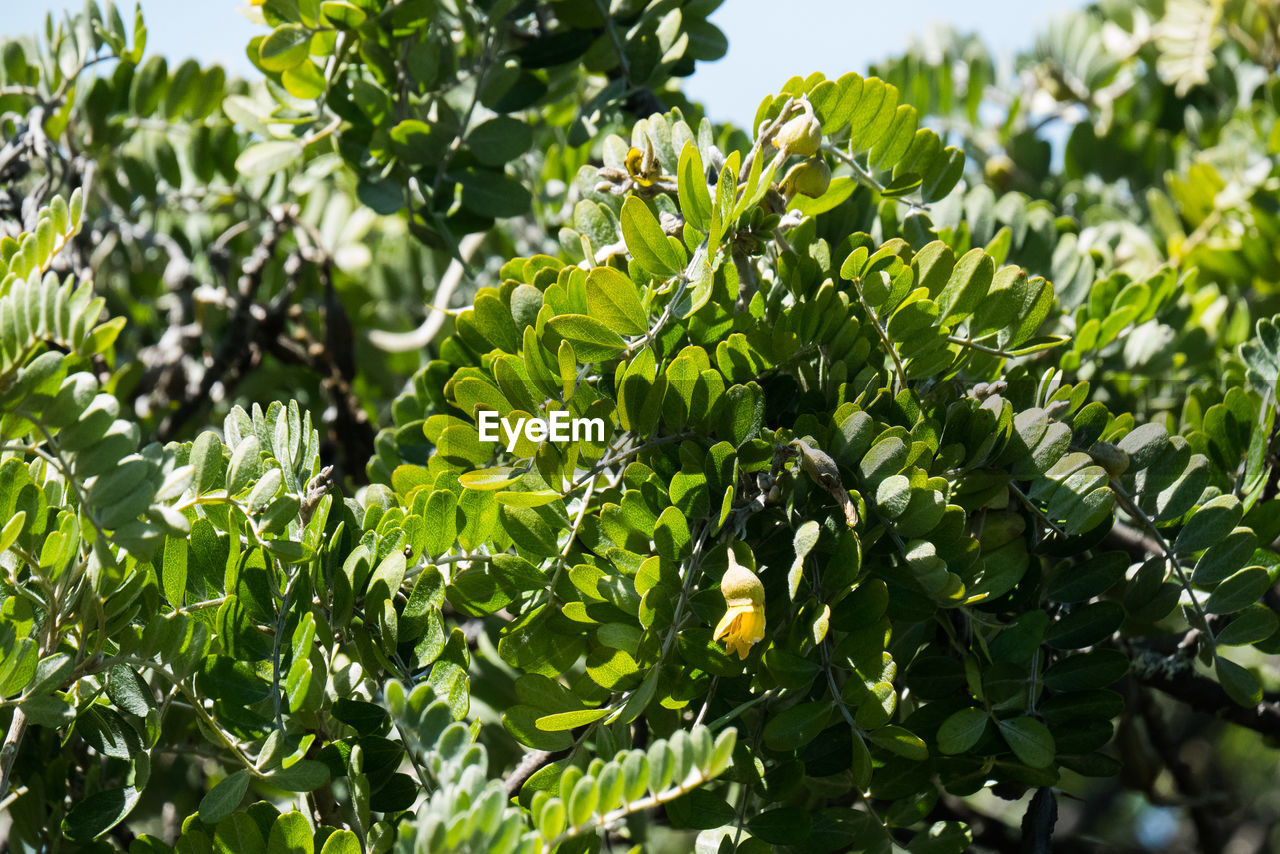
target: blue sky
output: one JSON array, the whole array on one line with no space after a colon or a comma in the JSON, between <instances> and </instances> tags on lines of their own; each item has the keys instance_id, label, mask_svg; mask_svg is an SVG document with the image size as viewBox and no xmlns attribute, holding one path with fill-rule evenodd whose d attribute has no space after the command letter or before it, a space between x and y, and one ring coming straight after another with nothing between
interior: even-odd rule
<instances>
[{"instance_id":1,"label":"blue sky","mask_svg":"<svg viewBox=\"0 0 1280 854\"><path fill-rule=\"evenodd\" d=\"M241 0L142 0L141 4L148 31L147 53L160 52L170 59L170 68L176 64L172 60L194 57L205 63L219 63L231 71L246 74L254 71L244 53L245 43L260 30L238 11L248 5ZM7 36L43 32L45 17L50 11L59 16L68 10L79 11L84 7L84 0L0 0L6 7L0 19L0 33ZM135 0L121 0L114 5L131 28Z\"/></svg>"},{"instance_id":2,"label":"blue sky","mask_svg":"<svg viewBox=\"0 0 1280 854\"><path fill-rule=\"evenodd\" d=\"M748 125L762 96L775 90L791 75L821 71L832 77L848 71L864 71L868 64L901 51L932 22L948 23L960 30L978 32L997 53L1007 54L1030 45L1033 36L1063 11L1082 5L1078 0L905 0L890 2L859 0L727 0L712 18L728 35L729 53L720 62L702 65L685 86L690 95L710 106L711 117ZM148 52L160 51L172 60L194 57L206 63L217 62L235 73L254 73L243 52L246 41L258 31L241 13L243 0L141 0L149 32ZM81 8L81 0L2 0L8 8L0 21L0 34L11 35L40 31L46 13ZM132 14L133 0L117 3L123 14Z\"/></svg>"}]
</instances>

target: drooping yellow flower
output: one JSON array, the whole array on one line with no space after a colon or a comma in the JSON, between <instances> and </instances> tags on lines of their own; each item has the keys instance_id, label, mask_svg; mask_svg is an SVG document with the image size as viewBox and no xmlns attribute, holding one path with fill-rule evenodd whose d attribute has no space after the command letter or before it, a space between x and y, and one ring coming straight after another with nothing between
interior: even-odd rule
<instances>
[{"instance_id":1,"label":"drooping yellow flower","mask_svg":"<svg viewBox=\"0 0 1280 854\"><path fill-rule=\"evenodd\" d=\"M661 168L656 159L651 143L646 143L646 147L643 151L634 147L629 149L624 161L628 173L634 182L641 187L652 187L661 174Z\"/></svg>"},{"instance_id":2,"label":"drooping yellow flower","mask_svg":"<svg viewBox=\"0 0 1280 854\"><path fill-rule=\"evenodd\" d=\"M715 629L714 640L724 640L728 651L739 655L740 659L745 659L755 643L763 639L765 626L764 601L764 588L757 576L737 561L731 548L728 552L729 565L721 579L721 592L725 599L727 610Z\"/></svg>"}]
</instances>

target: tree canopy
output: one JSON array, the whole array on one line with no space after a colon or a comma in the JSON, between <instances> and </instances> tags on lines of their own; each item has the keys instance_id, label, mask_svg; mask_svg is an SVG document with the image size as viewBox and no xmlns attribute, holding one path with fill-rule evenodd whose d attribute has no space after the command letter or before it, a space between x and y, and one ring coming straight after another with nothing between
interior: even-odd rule
<instances>
[{"instance_id":1,"label":"tree canopy","mask_svg":"<svg viewBox=\"0 0 1280 854\"><path fill-rule=\"evenodd\" d=\"M709 0L254 0L262 32L247 45L253 80L149 51L144 19L95 2L33 36L0 36L0 761L0 831L12 852L307 854L653 851L1266 851L1280 843L1274 744L1280 733L1280 495L1276 490L1280 307L1280 10L1268 0L1106 0L1067 15L1006 66L977 37L943 30L873 68L780 78L747 128L710 122L679 81L727 51Z\"/></svg>"}]
</instances>

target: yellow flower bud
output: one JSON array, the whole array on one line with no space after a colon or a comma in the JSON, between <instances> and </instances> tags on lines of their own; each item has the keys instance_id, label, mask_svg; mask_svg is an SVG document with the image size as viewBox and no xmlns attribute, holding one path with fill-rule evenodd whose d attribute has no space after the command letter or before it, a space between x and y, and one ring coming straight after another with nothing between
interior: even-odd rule
<instances>
[{"instance_id":1,"label":"yellow flower bud","mask_svg":"<svg viewBox=\"0 0 1280 854\"><path fill-rule=\"evenodd\" d=\"M646 145L645 151L635 148L629 149L624 161L627 171L636 184L642 187L651 187L660 175L661 171L652 150L652 146Z\"/></svg>"},{"instance_id":2,"label":"yellow flower bud","mask_svg":"<svg viewBox=\"0 0 1280 854\"><path fill-rule=\"evenodd\" d=\"M789 195L796 193L813 198L823 195L829 187L831 179L830 168L822 157L814 157L792 167L787 173L782 182L782 190Z\"/></svg>"},{"instance_id":3,"label":"yellow flower bud","mask_svg":"<svg viewBox=\"0 0 1280 854\"><path fill-rule=\"evenodd\" d=\"M725 599L727 608L714 633L714 640L724 640L728 651L739 655L741 660L747 657L753 645L764 637L765 620L764 609L764 588L757 576L738 562L731 548L728 553L729 565L721 580L721 592Z\"/></svg>"},{"instance_id":4,"label":"yellow flower bud","mask_svg":"<svg viewBox=\"0 0 1280 854\"><path fill-rule=\"evenodd\" d=\"M806 101L801 101L802 114L791 119L784 124L774 139L774 146L786 153L809 157L817 153L821 145L822 139L821 125L817 119L810 104Z\"/></svg>"}]
</instances>

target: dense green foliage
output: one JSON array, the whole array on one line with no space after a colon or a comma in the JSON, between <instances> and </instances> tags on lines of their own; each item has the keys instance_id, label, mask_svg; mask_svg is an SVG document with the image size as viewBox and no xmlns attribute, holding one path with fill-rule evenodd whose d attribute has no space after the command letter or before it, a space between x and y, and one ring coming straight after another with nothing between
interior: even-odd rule
<instances>
[{"instance_id":1,"label":"dense green foliage","mask_svg":"<svg viewBox=\"0 0 1280 854\"><path fill-rule=\"evenodd\" d=\"M221 70L144 57L145 27L99 7L0 48L0 532L0 828L11 851L254 852L769 850L945 852L1149 847L1154 806L1185 811L1160 844L1207 852L1277 843L1269 740L1280 735L1273 656L1280 653L1280 498L1275 487L1280 281L1280 12L1260 0L1108 1L1067 17L1004 77L978 40L946 33L861 75L793 77L762 102L750 129L713 125L673 82L725 51L707 1L266 0L249 54L264 79L228 82ZM551 418L556 411L603 423L604 437L486 439L482 418Z\"/></svg>"}]
</instances>

